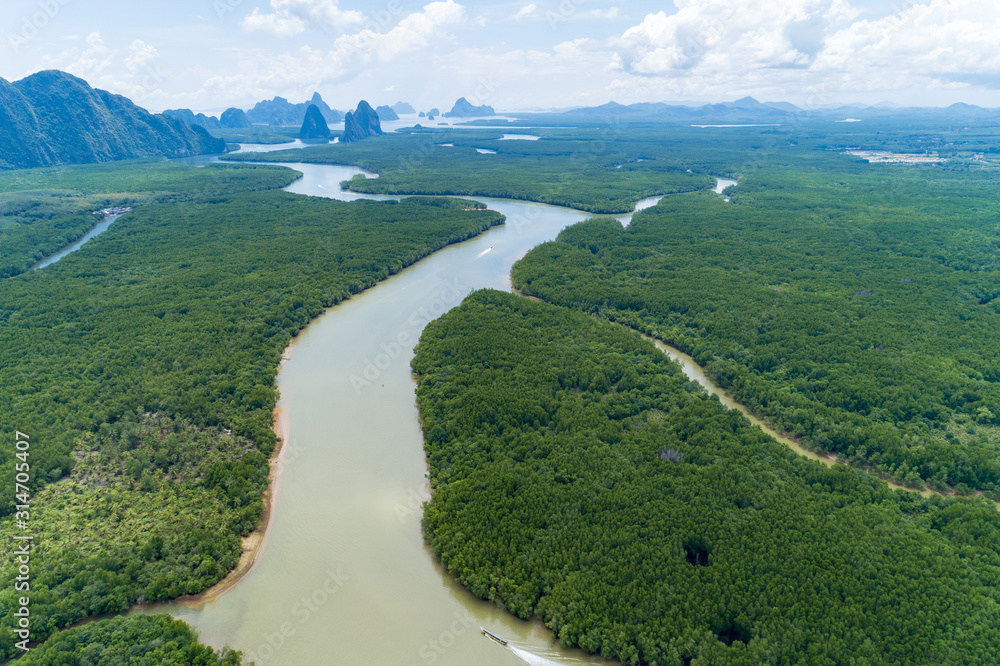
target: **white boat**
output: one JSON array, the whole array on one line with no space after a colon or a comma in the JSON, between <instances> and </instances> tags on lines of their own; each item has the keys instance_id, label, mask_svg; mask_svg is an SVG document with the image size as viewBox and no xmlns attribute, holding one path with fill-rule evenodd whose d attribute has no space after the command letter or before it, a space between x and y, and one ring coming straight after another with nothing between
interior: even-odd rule
<instances>
[{"instance_id":1,"label":"white boat","mask_svg":"<svg viewBox=\"0 0 1000 666\"><path fill-rule=\"evenodd\" d=\"M493 633L481 626L481 632L487 637L491 639L499 644L503 646L507 646L507 641Z\"/></svg>"}]
</instances>

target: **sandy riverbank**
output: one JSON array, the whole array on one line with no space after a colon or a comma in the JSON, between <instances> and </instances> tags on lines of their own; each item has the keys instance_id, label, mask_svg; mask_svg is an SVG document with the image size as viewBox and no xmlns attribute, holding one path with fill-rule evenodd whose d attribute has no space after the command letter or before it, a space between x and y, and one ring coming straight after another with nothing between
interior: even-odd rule
<instances>
[{"instance_id":1,"label":"sandy riverbank","mask_svg":"<svg viewBox=\"0 0 1000 666\"><path fill-rule=\"evenodd\" d=\"M274 420L273 429L279 440L269 460L270 469L268 485L262 497L264 509L258 524L253 531L242 539L240 560L235 568L224 578L202 593L180 597L172 601L191 607L198 607L213 601L228 591L241 581L256 565L266 543L271 523L272 508L280 486L281 472L287 450L286 444L289 440L289 423L279 404L273 409ZM285 349L278 367L279 372L291 355L297 342L294 338ZM136 609L150 608L154 604L135 606Z\"/></svg>"}]
</instances>

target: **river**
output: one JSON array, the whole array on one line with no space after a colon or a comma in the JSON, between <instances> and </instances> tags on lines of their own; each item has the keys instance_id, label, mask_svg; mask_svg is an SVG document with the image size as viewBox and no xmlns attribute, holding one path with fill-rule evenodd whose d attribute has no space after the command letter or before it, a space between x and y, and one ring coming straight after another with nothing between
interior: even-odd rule
<instances>
[{"instance_id":1,"label":"river","mask_svg":"<svg viewBox=\"0 0 1000 666\"><path fill-rule=\"evenodd\" d=\"M736 180L729 179L716 177L717 182L714 191L719 194L723 194L725 189L731 186L734 186L738 184ZM730 201L729 197L725 197L724 199L727 203Z\"/></svg>"},{"instance_id":2,"label":"river","mask_svg":"<svg viewBox=\"0 0 1000 666\"><path fill-rule=\"evenodd\" d=\"M105 217L86 232L83 236L54 253L38 261L28 269L31 271L37 270L53 264L73 252L77 250L92 239L107 230L120 216L120 214L113 214Z\"/></svg>"},{"instance_id":3,"label":"river","mask_svg":"<svg viewBox=\"0 0 1000 666\"><path fill-rule=\"evenodd\" d=\"M446 574L423 541L420 529L421 503L430 498L410 361L422 328L478 288L510 289L510 266L534 246L555 237L562 228L591 216L584 212L536 203L473 197L507 216L507 223L474 239L444 249L332 309L310 324L295 340L278 374L280 423L285 443L278 458L271 518L256 564L239 582L209 602L158 604L152 610L169 612L193 625L207 644L243 649L258 665L285 664L431 665L608 664L604 660L561 647L540 622L526 622L475 598ZM340 199L382 198L342 191L338 183L363 171L349 166L288 164L304 174L288 191ZM693 362L660 344L683 363L686 374L718 392ZM481 625L511 641L507 649L478 633ZM655 198L640 203L643 208L655 204ZM632 216L617 216L626 225Z\"/></svg>"},{"instance_id":4,"label":"river","mask_svg":"<svg viewBox=\"0 0 1000 666\"><path fill-rule=\"evenodd\" d=\"M279 664L512 665L530 663L599 664L608 662L559 646L540 622L523 622L493 605L476 599L447 575L423 541L420 529L421 503L430 497L410 365L413 347L426 323L460 302L474 288L510 289L509 267L535 245L555 237L562 228L589 217L587 213L541 204L474 197L507 216L507 223L469 241L442 250L334 308L313 322L297 337L278 375L281 421L286 442L278 458L272 516L256 565L240 582L211 602L195 605L179 603L154 606L194 625L205 642L217 647L226 644L245 651L259 665ZM288 191L342 199L369 197L340 190L339 183L362 171L354 167L288 164L304 174ZM506 649L481 636L479 626L490 628L519 650Z\"/></svg>"}]
</instances>

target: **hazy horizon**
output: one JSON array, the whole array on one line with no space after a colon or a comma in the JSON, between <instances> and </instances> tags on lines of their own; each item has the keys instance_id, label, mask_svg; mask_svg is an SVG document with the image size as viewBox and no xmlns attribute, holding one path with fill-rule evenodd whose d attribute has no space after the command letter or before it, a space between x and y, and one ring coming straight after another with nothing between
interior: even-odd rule
<instances>
[{"instance_id":1,"label":"hazy horizon","mask_svg":"<svg viewBox=\"0 0 1000 666\"><path fill-rule=\"evenodd\" d=\"M420 2L389 0L375 5L348 0L180 0L168 6L136 6L107 0L11 0L0 44L3 79L16 80L42 69L63 69L111 92L123 94L152 111L181 107L216 114L230 106L245 108L278 95L299 103L318 91L331 106L345 110L363 98L375 105L407 101L418 111L438 107L445 112L459 96L509 112L636 102L714 103L750 96L763 102L789 102L806 109L851 104L939 107L961 102L989 107L1000 107L1000 57L993 46L1000 41L1000 7L984 0L799 0L759 1L687 0L659 3L642 0L581 0L489 2L479 0Z\"/></svg>"}]
</instances>

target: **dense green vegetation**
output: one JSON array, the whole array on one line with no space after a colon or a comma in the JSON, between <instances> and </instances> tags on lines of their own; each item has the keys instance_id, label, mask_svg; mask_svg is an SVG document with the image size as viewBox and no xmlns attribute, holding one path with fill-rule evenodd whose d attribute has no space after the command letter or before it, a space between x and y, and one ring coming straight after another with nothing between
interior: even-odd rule
<instances>
[{"instance_id":1,"label":"dense green vegetation","mask_svg":"<svg viewBox=\"0 0 1000 666\"><path fill-rule=\"evenodd\" d=\"M296 178L296 174L288 169L249 166L237 169L224 165L213 164L202 169L159 160L122 162L74 167L56 167L0 172L0 279L24 272L33 264L79 238L101 218L92 212L106 208L133 206L156 202L197 200L222 194L284 187Z\"/></svg>"},{"instance_id":2,"label":"dense green vegetation","mask_svg":"<svg viewBox=\"0 0 1000 666\"><path fill-rule=\"evenodd\" d=\"M1000 516L988 502L935 498L894 491L862 471L843 466L830 468L797 456L687 381L676 365L637 334L583 313L492 291L480 291L424 330L414 362L433 493L423 520L425 534L448 571L472 591L522 617L541 616L560 640L629 664L991 664L1000 646L997 587L1000 582Z\"/></svg>"},{"instance_id":3,"label":"dense green vegetation","mask_svg":"<svg viewBox=\"0 0 1000 666\"><path fill-rule=\"evenodd\" d=\"M900 498L858 470L823 470L797 459L681 380L669 363L625 332L569 311L481 294L431 329L417 359L436 496L425 522L430 542L451 571L472 590L522 615L543 614L563 640L634 663L701 657L702 663L841 663L848 653L860 663L987 663L995 648L996 518L982 504ZM741 177L730 205L710 193L672 195L624 232L616 222L590 221L531 253L515 270L516 285L552 301L628 323L693 353L734 396L808 444L907 483L1000 495L997 455L1000 407L994 326L998 311L996 170L973 153L988 153L995 130L905 126L890 123L832 127L830 123L741 130L631 125L532 130L542 141L500 141L498 130L417 130L358 142L234 158L357 164L382 175L350 183L358 191L492 195L543 201L599 212L626 212L641 197L709 188L714 174ZM36 638L96 613L117 613L135 602L201 592L234 567L241 541L259 519L271 450L275 367L288 340L317 313L449 242L468 238L501 219L466 202L414 198L398 203L316 201L274 191L296 175L277 167L188 167L158 162L0 173L0 270L13 275L92 225L94 208L142 204L83 250L42 271L0 281L0 438L12 443L15 428L32 436L33 633ZM838 154L848 147L921 152L929 147L962 158L931 168L878 167ZM0 658L12 654L10 575L5 567L0 587ZM12 505L11 452L0 457L4 512ZM0 523L0 557L8 558L13 526ZM278 133L249 128L240 137L281 140ZM85 632L66 652L106 638ZM84 663L114 663L113 650ZM113 630L128 637L139 625Z\"/></svg>"},{"instance_id":4,"label":"dense green vegetation","mask_svg":"<svg viewBox=\"0 0 1000 666\"><path fill-rule=\"evenodd\" d=\"M232 155L227 159L307 162L354 165L380 174L376 180L358 176L347 185L353 191L384 194L428 194L469 196L474 195L531 200L600 213L623 213L632 211L636 202L651 196L713 187L715 180L688 162L676 151L682 149L680 138L662 131L650 132L546 130L546 138L538 141L500 140L503 132L478 130L416 131L405 134L395 133L356 143L308 147L302 150ZM494 154L479 154L476 148L498 151ZM696 152L686 148L685 158Z\"/></svg>"},{"instance_id":5,"label":"dense green vegetation","mask_svg":"<svg viewBox=\"0 0 1000 666\"><path fill-rule=\"evenodd\" d=\"M25 655L18 663L27 666L236 666L242 663L239 653L227 649L219 652L198 643L196 635L186 624L167 615L139 615L89 623L54 636Z\"/></svg>"},{"instance_id":6,"label":"dense green vegetation","mask_svg":"<svg viewBox=\"0 0 1000 666\"><path fill-rule=\"evenodd\" d=\"M121 611L138 600L164 599L201 591L227 574L240 554L240 538L257 524L275 436L272 430L276 366L289 340L322 310L370 286L446 244L464 240L502 222L502 216L471 202L413 197L400 202L341 202L267 191L142 206L78 251L46 269L0 281L0 440L14 442L14 428L31 436L30 458L33 490L32 629L36 638L91 615ZM14 570L6 567L0 575L0 625L11 627ZM7 446L0 455L4 514L13 507L13 449ZM14 523L0 522L0 556L9 560ZM0 657L11 655L12 635L0 629Z\"/></svg>"},{"instance_id":7,"label":"dense green vegetation","mask_svg":"<svg viewBox=\"0 0 1000 666\"><path fill-rule=\"evenodd\" d=\"M926 483L939 490L982 490L1000 500L1000 462L997 455L1000 418L1000 342L993 333L1000 324L1000 230L996 192L1000 176L995 170L923 168L848 163L836 170L803 164L803 169L763 168L739 181L729 205L711 194L670 197L638 217L628 230L609 220L593 220L565 230L555 242L536 248L512 271L516 287L546 300L602 314L645 331L693 355L741 403L812 446L914 486Z\"/></svg>"},{"instance_id":8,"label":"dense green vegetation","mask_svg":"<svg viewBox=\"0 0 1000 666\"><path fill-rule=\"evenodd\" d=\"M537 201L605 214L630 212L637 201L650 196L709 188L715 184L708 174L727 177L746 176L768 166L843 171L852 161L840 155L848 148L922 153L935 151L954 159L939 169L963 172L982 164L979 156L997 152L996 127L967 120L960 123L937 120L918 123L897 119L880 119L858 124L842 124L806 118L775 128L702 128L685 125L638 123L616 118L579 127L538 127L544 116L532 119L524 129L513 123L510 130L425 128L399 131L361 143L309 147L303 150L231 155L224 159L351 164L380 174L378 179L355 178L347 187L358 192L385 194L434 194L492 196ZM542 136L538 141L500 140L505 132ZM479 154L476 148L494 150L497 154ZM860 174L862 162L854 161Z\"/></svg>"}]
</instances>

